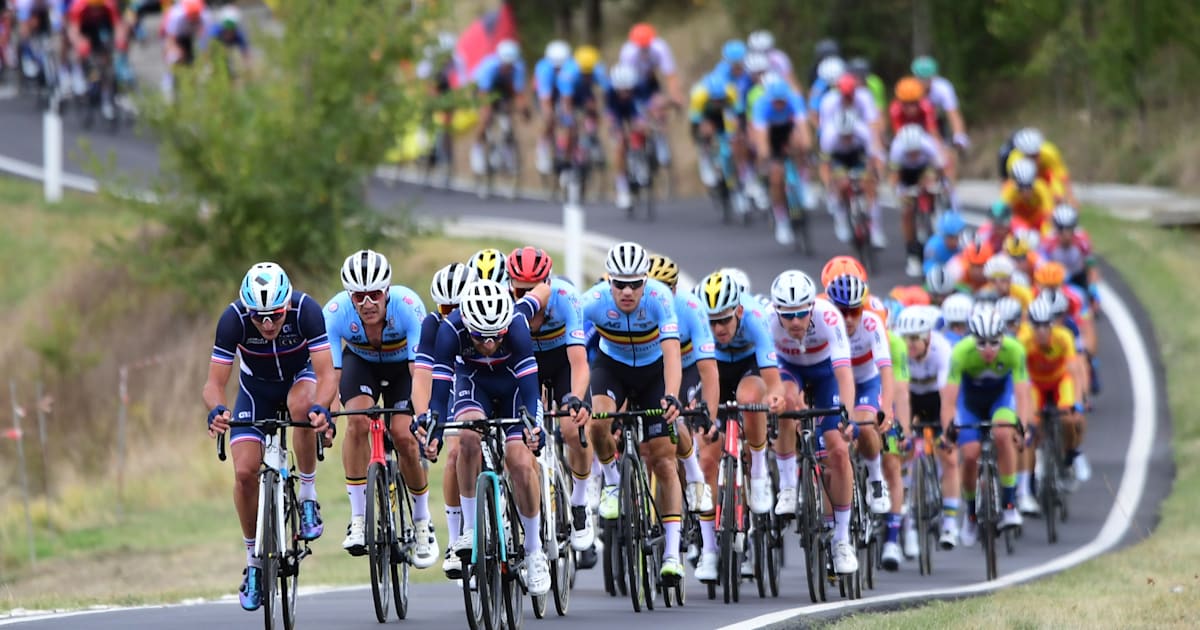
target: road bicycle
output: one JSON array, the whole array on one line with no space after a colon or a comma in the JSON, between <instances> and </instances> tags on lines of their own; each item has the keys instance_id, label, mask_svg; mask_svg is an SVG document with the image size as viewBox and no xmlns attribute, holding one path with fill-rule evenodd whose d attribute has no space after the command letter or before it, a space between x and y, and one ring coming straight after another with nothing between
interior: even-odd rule
<instances>
[{"instance_id":1,"label":"road bicycle","mask_svg":"<svg viewBox=\"0 0 1200 630\"><path fill-rule=\"evenodd\" d=\"M787 205L789 219L793 233L793 249L804 256L812 256L813 250L809 228L808 210L804 202L804 183L794 160L789 156L783 160L784 172L785 200Z\"/></svg>"},{"instance_id":2,"label":"road bicycle","mask_svg":"<svg viewBox=\"0 0 1200 630\"><path fill-rule=\"evenodd\" d=\"M1039 425L1040 441L1037 451L1037 457L1041 464L1037 478L1037 494L1043 517L1046 523L1048 542L1054 545L1058 540L1057 527L1058 521L1066 522L1069 516L1065 493L1062 491L1063 485L1071 473L1065 463L1062 434L1062 411L1055 407L1049 405L1040 411L1041 420Z\"/></svg>"},{"instance_id":3,"label":"road bicycle","mask_svg":"<svg viewBox=\"0 0 1200 630\"><path fill-rule=\"evenodd\" d=\"M567 614L576 571L576 556L571 546L572 524L570 497L571 484L561 438L558 430L546 432L546 443L538 458L541 475L541 534L544 549L550 566L551 588L556 613L561 617ZM548 595L534 596L532 598L535 617L541 620L547 612ZM559 418L571 415L570 411L565 410L544 414L548 418ZM582 448L587 448L585 428L582 424L578 430Z\"/></svg>"},{"instance_id":4,"label":"road bicycle","mask_svg":"<svg viewBox=\"0 0 1200 630\"><path fill-rule=\"evenodd\" d=\"M494 181L497 175L511 177L511 186L508 192L509 199L515 199L519 190L521 169L520 153L515 134L511 113L497 109L494 113L491 124L485 133L484 152L485 159L484 172L479 183L479 196L485 199L490 196L494 188Z\"/></svg>"},{"instance_id":5,"label":"road bicycle","mask_svg":"<svg viewBox=\"0 0 1200 630\"><path fill-rule=\"evenodd\" d=\"M629 130L626 154L626 169L631 203L627 211L627 218L632 219L636 216L639 206L643 206L647 220L653 221L655 217L654 181L659 167L655 156L650 133L639 129Z\"/></svg>"},{"instance_id":6,"label":"road bicycle","mask_svg":"<svg viewBox=\"0 0 1200 630\"><path fill-rule=\"evenodd\" d=\"M730 140L727 133L716 133L705 143L704 148L709 166L714 172L715 180L713 185L709 187L709 194L721 213L723 224L732 224L734 217L740 217L744 225L749 225L753 218L750 209L750 204L737 171Z\"/></svg>"},{"instance_id":7,"label":"road bicycle","mask_svg":"<svg viewBox=\"0 0 1200 630\"><path fill-rule=\"evenodd\" d=\"M842 204L841 211L847 214L851 231L851 238L855 255L862 262L868 273L874 273L878 270L876 263L874 249L871 243L871 222L870 209L867 204L864 182L867 173L862 169L855 168L847 171L847 181L840 196Z\"/></svg>"},{"instance_id":8,"label":"road bicycle","mask_svg":"<svg viewBox=\"0 0 1200 630\"><path fill-rule=\"evenodd\" d=\"M992 431L995 425L991 420L981 420L972 426L954 425L961 429L965 428L978 428L981 453L979 457L976 502L976 520L985 558L986 579L993 580L997 577L997 551L998 539L1003 538L1006 549L1009 554L1013 553L1014 527L1001 530L999 526L1002 510L1000 495L1001 489L996 450Z\"/></svg>"},{"instance_id":9,"label":"road bicycle","mask_svg":"<svg viewBox=\"0 0 1200 630\"><path fill-rule=\"evenodd\" d=\"M916 444L916 454L910 463L912 468L910 496L910 513L914 529L918 536L918 566L921 575L930 575L932 571L932 551L938 540L939 522L942 512L942 498L937 459L935 451L937 447L934 431L941 428L940 422L919 420L913 423L913 429L920 436Z\"/></svg>"}]
</instances>

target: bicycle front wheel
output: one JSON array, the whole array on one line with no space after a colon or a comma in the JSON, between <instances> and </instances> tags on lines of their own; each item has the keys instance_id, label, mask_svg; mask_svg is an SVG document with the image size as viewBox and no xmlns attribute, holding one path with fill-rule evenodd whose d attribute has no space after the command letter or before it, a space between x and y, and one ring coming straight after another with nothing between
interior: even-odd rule
<instances>
[{"instance_id":1,"label":"bicycle front wheel","mask_svg":"<svg viewBox=\"0 0 1200 630\"><path fill-rule=\"evenodd\" d=\"M996 540L996 527L998 516L996 488L997 480L992 465L988 463L984 465L978 488L979 512L977 516L977 522L984 548L986 568L986 578L991 581L997 577Z\"/></svg>"},{"instance_id":2,"label":"bicycle front wheel","mask_svg":"<svg viewBox=\"0 0 1200 630\"><path fill-rule=\"evenodd\" d=\"M296 626L296 610L300 561L305 554L301 549L299 515L299 503L295 491L295 476L290 476L283 486L284 512L284 539L280 546L279 579L281 614L285 630L293 630Z\"/></svg>"},{"instance_id":3,"label":"bicycle front wheel","mask_svg":"<svg viewBox=\"0 0 1200 630\"><path fill-rule=\"evenodd\" d=\"M261 598L264 617L264 627L268 630L273 630L276 626L275 608L276 582L279 576L279 554L281 547L277 532L276 498L277 486L279 482L278 474L273 471L266 471L260 488L263 498L261 502L263 507L259 520L262 526L262 539L260 543L261 554L260 558L261 568Z\"/></svg>"},{"instance_id":4,"label":"bicycle front wheel","mask_svg":"<svg viewBox=\"0 0 1200 630\"><path fill-rule=\"evenodd\" d=\"M1056 427L1053 422L1046 422L1044 428L1045 434L1037 455L1042 460L1041 475L1037 480L1038 491L1043 517L1046 523L1048 541L1051 545L1057 543L1057 528L1059 500L1058 495L1060 451L1058 444Z\"/></svg>"},{"instance_id":5,"label":"bicycle front wheel","mask_svg":"<svg viewBox=\"0 0 1200 630\"><path fill-rule=\"evenodd\" d=\"M389 460L388 464L389 494L392 511L393 532L390 557L392 594L397 617L402 620L407 617L409 593L409 554L415 540L412 515L412 501L411 496L394 460Z\"/></svg>"},{"instance_id":6,"label":"bicycle front wheel","mask_svg":"<svg viewBox=\"0 0 1200 630\"><path fill-rule=\"evenodd\" d=\"M637 473L637 463L635 456L626 452L622 458L622 476L620 490L621 522L621 535L624 553L624 568L628 586L628 591L634 611L639 613L649 594L642 589L643 574L646 570L643 551L646 533L642 528L642 524L645 506L643 505L639 487L640 479Z\"/></svg>"},{"instance_id":7,"label":"bicycle front wheel","mask_svg":"<svg viewBox=\"0 0 1200 630\"><path fill-rule=\"evenodd\" d=\"M823 527L821 512L821 483L816 463L806 459L801 462L801 501L799 518L800 528L800 541L805 553L805 566L808 590L811 602L815 604L823 599L818 592L824 583L824 560L822 556L821 531Z\"/></svg>"},{"instance_id":8,"label":"bicycle front wheel","mask_svg":"<svg viewBox=\"0 0 1200 630\"><path fill-rule=\"evenodd\" d=\"M475 539L473 571L479 604L479 613L487 630L501 630L503 621L501 549L504 544L502 531L498 527L499 515L497 501L497 493L499 489L491 475L480 475L477 481L476 496L476 535ZM469 579L464 573L464 582Z\"/></svg>"},{"instance_id":9,"label":"bicycle front wheel","mask_svg":"<svg viewBox=\"0 0 1200 630\"><path fill-rule=\"evenodd\" d=\"M390 605L390 567L392 532L390 520L390 505L386 469L381 463L371 463L368 469L366 492L366 511L365 544L368 552L374 609L377 620L381 623L387 622Z\"/></svg>"}]
</instances>

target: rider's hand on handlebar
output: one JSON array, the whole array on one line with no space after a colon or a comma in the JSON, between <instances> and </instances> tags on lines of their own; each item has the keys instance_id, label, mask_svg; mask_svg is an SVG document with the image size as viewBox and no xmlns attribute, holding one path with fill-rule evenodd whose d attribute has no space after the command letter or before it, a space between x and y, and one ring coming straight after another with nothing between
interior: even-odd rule
<instances>
[{"instance_id":1,"label":"rider's hand on handlebar","mask_svg":"<svg viewBox=\"0 0 1200 630\"><path fill-rule=\"evenodd\" d=\"M582 400L572 394L567 400L567 405L571 414L570 418L571 424L570 428L577 430L580 425L584 425L591 416L591 405L586 401Z\"/></svg>"},{"instance_id":2,"label":"rider's hand on handlebar","mask_svg":"<svg viewBox=\"0 0 1200 630\"><path fill-rule=\"evenodd\" d=\"M777 414L785 411L786 403L785 397L777 394L772 394L767 396L766 403L770 409L771 413Z\"/></svg>"},{"instance_id":3,"label":"rider's hand on handlebar","mask_svg":"<svg viewBox=\"0 0 1200 630\"><path fill-rule=\"evenodd\" d=\"M545 436L542 428L536 425L532 430L526 429L523 431L525 443L535 454L541 450L545 444Z\"/></svg>"},{"instance_id":4,"label":"rider's hand on handlebar","mask_svg":"<svg viewBox=\"0 0 1200 630\"><path fill-rule=\"evenodd\" d=\"M231 412L223 405L219 405L209 412L208 419L208 433L210 437L214 438L228 431L231 418Z\"/></svg>"},{"instance_id":5,"label":"rider's hand on handlebar","mask_svg":"<svg viewBox=\"0 0 1200 630\"><path fill-rule=\"evenodd\" d=\"M674 421L678 416L683 407L678 398L668 393L660 402L660 404L664 411L663 417L665 421L670 422Z\"/></svg>"}]
</instances>

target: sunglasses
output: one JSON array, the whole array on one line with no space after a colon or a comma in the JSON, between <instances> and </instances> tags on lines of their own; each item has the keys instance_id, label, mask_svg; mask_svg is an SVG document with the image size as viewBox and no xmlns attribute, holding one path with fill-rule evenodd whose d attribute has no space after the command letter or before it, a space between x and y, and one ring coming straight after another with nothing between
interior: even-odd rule
<instances>
[{"instance_id":1,"label":"sunglasses","mask_svg":"<svg viewBox=\"0 0 1200 630\"><path fill-rule=\"evenodd\" d=\"M976 346L981 349L986 348L999 348L1002 344L1002 338L995 338L993 339L980 339L976 341Z\"/></svg>"},{"instance_id":2,"label":"sunglasses","mask_svg":"<svg viewBox=\"0 0 1200 630\"><path fill-rule=\"evenodd\" d=\"M469 333L473 339L481 343L498 343L503 339L507 332L507 328L497 333L487 335L473 331Z\"/></svg>"},{"instance_id":3,"label":"sunglasses","mask_svg":"<svg viewBox=\"0 0 1200 630\"><path fill-rule=\"evenodd\" d=\"M619 291L627 289L633 290L635 291L643 287L645 283L645 279L643 279L628 281L613 279L611 282L612 287Z\"/></svg>"},{"instance_id":4,"label":"sunglasses","mask_svg":"<svg viewBox=\"0 0 1200 630\"><path fill-rule=\"evenodd\" d=\"M806 310L783 312L777 311L778 317L782 320L787 320L802 319L809 316L812 312L811 308Z\"/></svg>"},{"instance_id":5,"label":"sunglasses","mask_svg":"<svg viewBox=\"0 0 1200 630\"><path fill-rule=\"evenodd\" d=\"M1052 322L1033 322L1032 327L1036 329L1050 329L1052 326Z\"/></svg>"},{"instance_id":6,"label":"sunglasses","mask_svg":"<svg viewBox=\"0 0 1200 630\"><path fill-rule=\"evenodd\" d=\"M271 312L259 312L251 314L251 319L258 323L272 322L273 323L280 321L286 316L287 312L287 307Z\"/></svg>"},{"instance_id":7,"label":"sunglasses","mask_svg":"<svg viewBox=\"0 0 1200 630\"><path fill-rule=\"evenodd\" d=\"M908 335L904 335L903 338L906 342L912 342L925 341L925 336L920 334L912 334Z\"/></svg>"},{"instance_id":8,"label":"sunglasses","mask_svg":"<svg viewBox=\"0 0 1200 630\"><path fill-rule=\"evenodd\" d=\"M350 294L351 299L354 304L360 306L368 302L372 304L378 304L383 300L384 292L381 290L374 290L376 291L364 292L355 292Z\"/></svg>"},{"instance_id":9,"label":"sunglasses","mask_svg":"<svg viewBox=\"0 0 1200 630\"><path fill-rule=\"evenodd\" d=\"M844 317L861 317L863 310L863 306L848 308L843 308L839 307L839 311L841 312Z\"/></svg>"},{"instance_id":10,"label":"sunglasses","mask_svg":"<svg viewBox=\"0 0 1200 630\"><path fill-rule=\"evenodd\" d=\"M735 314L731 314L725 317L715 318L710 318L709 320L710 326L725 325L731 322L735 318Z\"/></svg>"}]
</instances>

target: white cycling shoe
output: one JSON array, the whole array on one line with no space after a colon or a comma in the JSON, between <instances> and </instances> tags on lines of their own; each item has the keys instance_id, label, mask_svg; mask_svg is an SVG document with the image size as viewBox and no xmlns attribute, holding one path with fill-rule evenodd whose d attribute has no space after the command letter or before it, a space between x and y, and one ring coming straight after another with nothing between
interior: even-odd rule
<instances>
[{"instance_id":1,"label":"white cycling shoe","mask_svg":"<svg viewBox=\"0 0 1200 630\"><path fill-rule=\"evenodd\" d=\"M833 544L833 564L835 573L841 575L846 575L856 573L859 567L856 552L852 543L848 541L840 541Z\"/></svg>"},{"instance_id":2,"label":"white cycling shoe","mask_svg":"<svg viewBox=\"0 0 1200 630\"><path fill-rule=\"evenodd\" d=\"M757 514L764 514L772 509L772 493L771 480L766 477L757 479L751 477L750 484L750 491L749 504L751 511Z\"/></svg>"},{"instance_id":3,"label":"white cycling shoe","mask_svg":"<svg viewBox=\"0 0 1200 630\"><path fill-rule=\"evenodd\" d=\"M548 561L544 552L540 549L532 554L526 559L527 576L526 577L528 590L533 596L542 595L548 592L551 586L551 581L549 570Z\"/></svg>"},{"instance_id":4,"label":"white cycling shoe","mask_svg":"<svg viewBox=\"0 0 1200 630\"><path fill-rule=\"evenodd\" d=\"M782 516L795 514L798 506L798 493L796 488L781 488L778 497L774 510L774 514Z\"/></svg>"},{"instance_id":5,"label":"white cycling shoe","mask_svg":"<svg viewBox=\"0 0 1200 630\"><path fill-rule=\"evenodd\" d=\"M429 519L422 519L414 522L414 540L413 565L417 568L427 568L433 565L440 550L436 536Z\"/></svg>"}]
</instances>

